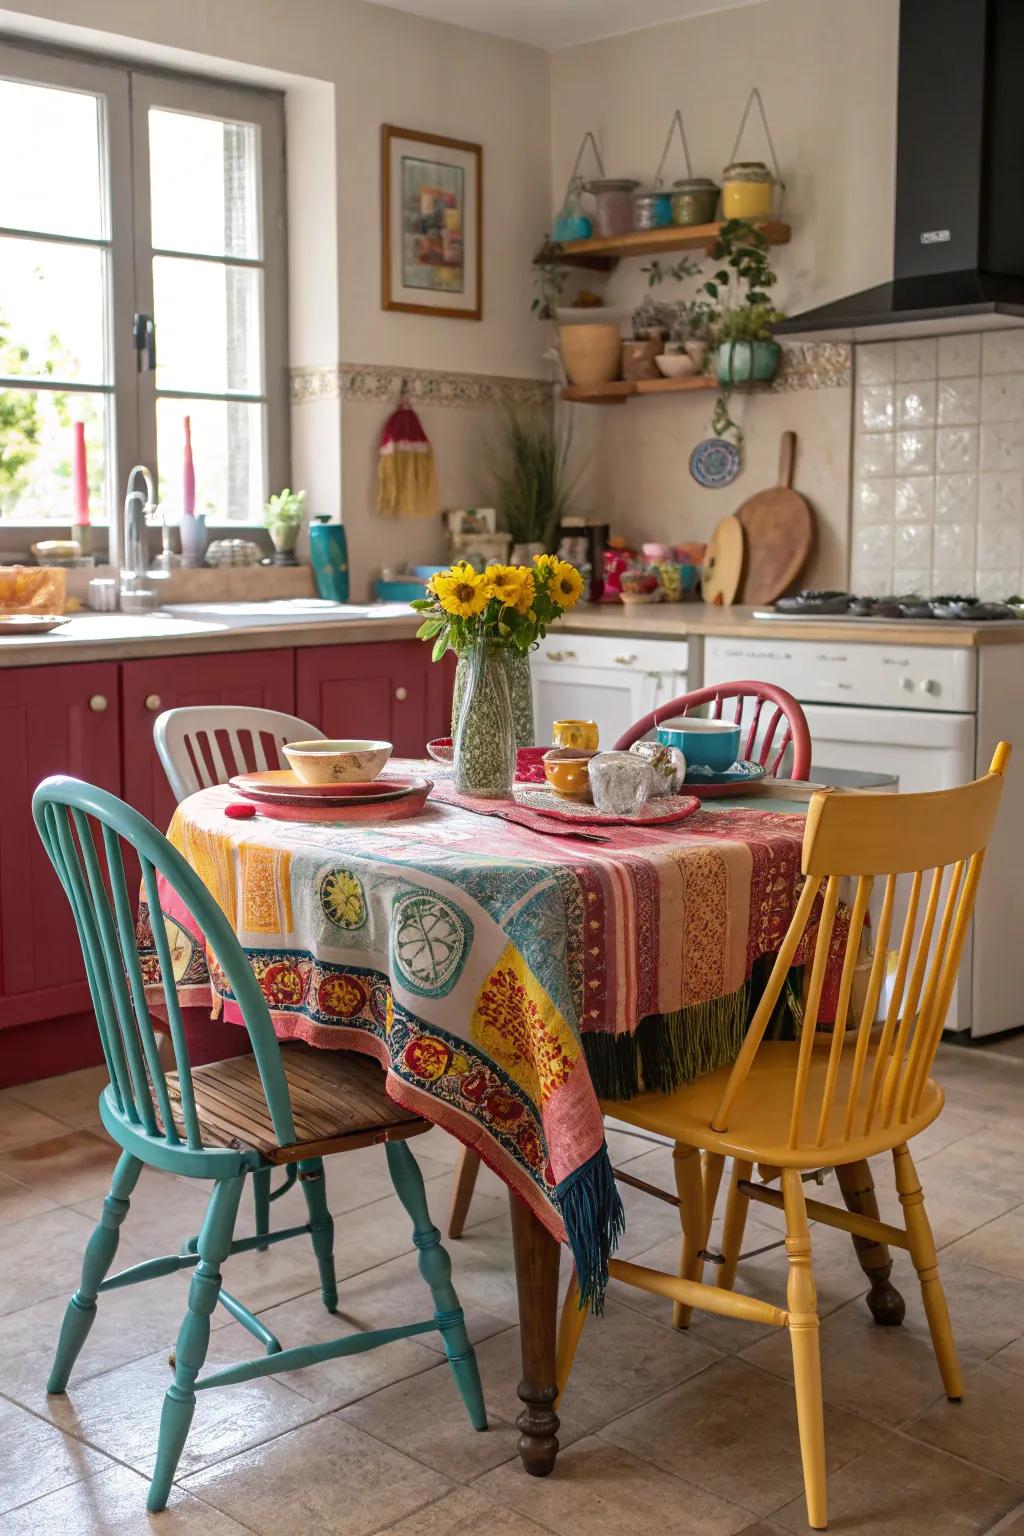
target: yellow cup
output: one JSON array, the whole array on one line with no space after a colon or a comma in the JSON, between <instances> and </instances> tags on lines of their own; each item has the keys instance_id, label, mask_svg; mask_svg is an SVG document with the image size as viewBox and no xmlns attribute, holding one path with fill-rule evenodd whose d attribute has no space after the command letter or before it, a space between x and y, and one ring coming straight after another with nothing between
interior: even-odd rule
<instances>
[{"instance_id":1,"label":"yellow cup","mask_svg":"<svg viewBox=\"0 0 1024 1536\"><path fill-rule=\"evenodd\" d=\"M597 722L588 720L561 720L553 723L553 742L556 747L596 751L599 744L599 734Z\"/></svg>"},{"instance_id":2,"label":"yellow cup","mask_svg":"<svg viewBox=\"0 0 1024 1536\"><path fill-rule=\"evenodd\" d=\"M592 750L582 750L574 748L554 748L545 753L543 760L545 776L550 786L556 793L565 797L590 800L588 765L594 754Z\"/></svg>"}]
</instances>

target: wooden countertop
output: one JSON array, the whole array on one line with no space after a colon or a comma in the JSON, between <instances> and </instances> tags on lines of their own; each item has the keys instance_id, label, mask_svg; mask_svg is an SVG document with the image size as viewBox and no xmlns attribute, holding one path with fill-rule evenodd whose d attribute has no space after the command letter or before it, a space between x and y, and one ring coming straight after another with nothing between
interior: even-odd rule
<instances>
[{"instance_id":1,"label":"wooden countertop","mask_svg":"<svg viewBox=\"0 0 1024 1536\"><path fill-rule=\"evenodd\" d=\"M976 625L955 621L873 620L761 620L753 618L751 607L719 607L698 602L625 606L617 603L579 606L559 627L559 632L588 633L645 638L685 639L689 636L757 639L762 641L803 639L815 641L896 643L952 648L969 648L991 644L1024 644L1024 621L1000 621Z\"/></svg>"},{"instance_id":2,"label":"wooden countertop","mask_svg":"<svg viewBox=\"0 0 1024 1536\"><path fill-rule=\"evenodd\" d=\"M414 637L420 621L417 615L396 613L392 604L390 611L338 620L274 617L264 624L200 621L159 614L137 618L118 614L78 614L63 628L45 636L0 637L0 667L127 659L409 639ZM559 632L683 640L691 636L778 640L897 643L950 648L970 648L992 644L1024 644L1024 622L997 622L982 626L951 622L883 621L767 621L754 619L749 608L683 603L630 607L614 604L579 607L559 627Z\"/></svg>"}]
</instances>

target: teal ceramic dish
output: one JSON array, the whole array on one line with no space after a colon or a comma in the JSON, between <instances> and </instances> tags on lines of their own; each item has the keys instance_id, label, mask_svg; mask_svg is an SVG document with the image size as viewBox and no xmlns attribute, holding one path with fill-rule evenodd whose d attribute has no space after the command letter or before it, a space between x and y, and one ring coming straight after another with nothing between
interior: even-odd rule
<instances>
[{"instance_id":1,"label":"teal ceramic dish","mask_svg":"<svg viewBox=\"0 0 1024 1536\"><path fill-rule=\"evenodd\" d=\"M740 726L719 720L710 720L699 717L676 717L660 723L657 728L657 740L664 745L678 747L686 759L689 768L704 767L720 772L730 769L739 756Z\"/></svg>"}]
</instances>

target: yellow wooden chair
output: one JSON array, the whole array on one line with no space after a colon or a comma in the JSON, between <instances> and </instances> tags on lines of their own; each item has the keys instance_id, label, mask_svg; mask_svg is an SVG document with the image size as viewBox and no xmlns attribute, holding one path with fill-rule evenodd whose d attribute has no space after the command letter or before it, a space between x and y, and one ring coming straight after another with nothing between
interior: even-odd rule
<instances>
[{"instance_id":1,"label":"yellow wooden chair","mask_svg":"<svg viewBox=\"0 0 1024 1536\"><path fill-rule=\"evenodd\" d=\"M820 793L810 801L802 853L803 890L765 991L735 1063L666 1094L653 1092L603 1105L607 1113L672 1139L684 1245L679 1277L613 1258L609 1271L618 1280L671 1299L684 1326L693 1308L790 1329L799 1431L809 1525L820 1530L827 1525L824 1431L817 1308L808 1218L909 1251L916 1268L941 1379L949 1400L961 1398L962 1381L921 1187L906 1143L936 1118L945 1100L930 1074L956 976L1011 748L1000 742L986 776L960 788L933 793L896 795ZM750 1198L785 1210L788 1269L786 1309L730 1290L746 1206ZM804 1197L803 1172L854 1163L891 1150L905 1229ZM801 1036L798 1042L765 1041L762 1037L820 894L820 913ZM843 880L855 880L834 1027L818 1031L817 1017ZM734 1172L723 1237L726 1285L700 1282L714 1201L726 1156L734 1160ZM859 1022L847 1022L856 963L874 880L885 877L873 959ZM561 1313L556 1379L563 1394L585 1321L574 1276ZM900 874L911 878L890 1003L883 1024L875 1026ZM781 1183L781 1192L750 1180L754 1163Z\"/></svg>"}]
</instances>

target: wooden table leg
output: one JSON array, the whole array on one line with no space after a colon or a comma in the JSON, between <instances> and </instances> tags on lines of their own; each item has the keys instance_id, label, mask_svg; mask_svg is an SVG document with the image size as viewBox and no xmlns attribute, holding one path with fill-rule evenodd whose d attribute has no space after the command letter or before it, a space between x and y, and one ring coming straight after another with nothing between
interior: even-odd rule
<instances>
[{"instance_id":1,"label":"wooden table leg","mask_svg":"<svg viewBox=\"0 0 1024 1536\"><path fill-rule=\"evenodd\" d=\"M553 1470L559 1447L557 1436L559 1420L553 1406L558 1392L555 1373L557 1306L560 1246L515 1192L510 1191L510 1199L520 1323L523 1376L517 1393L524 1406L516 1421L520 1434L518 1449L525 1470L533 1476L546 1476Z\"/></svg>"},{"instance_id":2,"label":"wooden table leg","mask_svg":"<svg viewBox=\"0 0 1024 1536\"><path fill-rule=\"evenodd\" d=\"M892 1263L888 1246L855 1234L853 1242L859 1263L870 1284L870 1290L866 1300L875 1322L882 1326L896 1326L903 1322L906 1302L890 1281ZM873 1179L868 1161L861 1161L837 1167L836 1172L847 1210L879 1220L879 1212Z\"/></svg>"}]
</instances>

